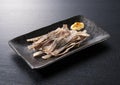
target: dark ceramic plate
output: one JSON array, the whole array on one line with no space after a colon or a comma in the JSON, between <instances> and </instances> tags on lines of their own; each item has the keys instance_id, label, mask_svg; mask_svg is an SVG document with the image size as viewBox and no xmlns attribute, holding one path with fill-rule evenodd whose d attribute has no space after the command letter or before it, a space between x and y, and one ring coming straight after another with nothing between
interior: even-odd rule
<instances>
[{"instance_id":1,"label":"dark ceramic plate","mask_svg":"<svg viewBox=\"0 0 120 85\"><path fill-rule=\"evenodd\" d=\"M91 21L83 16L79 15L77 16L75 16L68 19L66 19L62 21L60 21L51 25L44 27L29 33L23 35L15 38L9 41L9 44L12 49L20 56L24 59L27 64L33 69L42 68L52 63L57 61L74 53L86 48L90 46L101 42L107 39L110 35ZM33 53L32 51L27 49L27 47L29 44L30 43L26 42L26 39L34 37L45 34L51 31L56 29L58 27L62 27L63 24L68 24L68 27L75 22L77 21L81 21L85 23L85 28L90 35L90 37L85 41L84 41L80 47L70 50L69 52L61 56L57 57L53 57L46 60L44 60L41 58L33 58L32 53Z\"/></svg>"}]
</instances>

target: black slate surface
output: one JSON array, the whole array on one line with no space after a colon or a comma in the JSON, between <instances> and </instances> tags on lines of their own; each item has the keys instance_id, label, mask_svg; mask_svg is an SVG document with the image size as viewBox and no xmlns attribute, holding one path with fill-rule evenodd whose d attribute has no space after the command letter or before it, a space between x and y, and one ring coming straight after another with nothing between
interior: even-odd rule
<instances>
[{"instance_id":1,"label":"black slate surface","mask_svg":"<svg viewBox=\"0 0 120 85\"><path fill-rule=\"evenodd\" d=\"M120 1L118 0L68 0L70 1L64 0L38 0L40 1L34 0L1 0L0 3L0 58L0 85L120 85L120 37L119 39L120 33L120 27L119 29L120 21L120 10L120 5L119 7ZM90 19L94 21L101 27L109 33L110 33L111 37L110 39L100 44L98 44L82 51L72 55L44 69L40 70L31 70L26 64L19 56L14 53L8 45L8 41L13 38L22 34L24 34L34 30L51 24L59 20L61 20L75 15L79 15L80 14L86 16Z\"/></svg>"}]
</instances>

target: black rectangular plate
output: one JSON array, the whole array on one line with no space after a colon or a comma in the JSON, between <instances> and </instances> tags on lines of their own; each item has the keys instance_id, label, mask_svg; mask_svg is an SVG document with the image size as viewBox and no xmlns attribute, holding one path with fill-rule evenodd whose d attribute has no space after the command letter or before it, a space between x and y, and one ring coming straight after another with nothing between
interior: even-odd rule
<instances>
[{"instance_id":1,"label":"black rectangular plate","mask_svg":"<svg viewBox=\"0 0 120 85\"><path fill-rule=\"evenodd\" d=\"M90 46L101 42L105 40L110 37L110 35L102 29L99 27L93 22L83 16L79 15L77 16L76 16L63 20L53 24L39 29L34 31L20 36L13 39L8 42L10 46L18 55L22 57L29 66L33 69L42 68L48 65L61 59L74 53L86 48ZM30 50L28 50L27 46L30 44L25 40L31 38L45 34L51 31L56 29L58 27L62 27L63 24L68 24L68 28L69 27L75 22L79 21L84 22L85 26L85 28L90 35L90 37L84 42L83 43L80 47L70 50L69 52L61 56L57 57L53 57L46 60L45 60L41 58L33 58L32 53L34 53Z\"/></svg>"}]
</instances>

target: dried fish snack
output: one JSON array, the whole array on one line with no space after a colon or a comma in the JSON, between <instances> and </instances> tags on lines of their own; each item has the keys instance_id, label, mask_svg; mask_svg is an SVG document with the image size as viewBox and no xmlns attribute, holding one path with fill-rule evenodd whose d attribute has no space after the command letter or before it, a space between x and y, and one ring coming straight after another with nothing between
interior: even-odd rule
<instances>
[{"instance_id":1,"label":"dried fish snack","mask_svg":"<svg viewBox=\"0 0 120 85\"><path fill-rule=\"evenodd\" d=\"M60 28L59 26L56 30L54 30L48 33L34 38L29 39L25 40L28 42L32 42L32 44L28 46L28 49L31 50L35 50L34 54L33 52L33 57L37 57L41 56L41 58L46 59L47 59L53 56L58 56L63 55L73 48L78 46L90 36L87 32L87 30L83 30L84 28L84 23L82 22L74 22L76 23L72 24L70 30L67 25L68 24L62 24L64 25ZM43 54L45 55L42 55Z\"/></svg>"}]
</instances>

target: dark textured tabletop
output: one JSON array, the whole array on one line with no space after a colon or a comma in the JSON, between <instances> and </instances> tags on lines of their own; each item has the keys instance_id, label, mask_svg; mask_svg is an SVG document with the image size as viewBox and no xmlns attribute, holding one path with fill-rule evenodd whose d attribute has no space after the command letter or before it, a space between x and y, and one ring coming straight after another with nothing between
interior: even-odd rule
<instances>
[{"instance_id":1,"label":"dark textured tabletop","mask_svg":"<svg viewBox=\"0 0 120 85\"><path fill-rule=\"evenodd\" d=\"M120 1L118 0L64 0L0 0L0 85L120 85L120 25ZM13 38L32 31L37 29L51 24L58 21L77 15L81 15L81 14L95 22L95 23L109 33L111 36L109 39L104 42L95 45L76 53L61 60L53 64L48 66L45 68L36 70L32 70L23 60L20 56L19 56L9 47L8 42L9 40L13 39Z\"/></svg>"}]
</instances>

